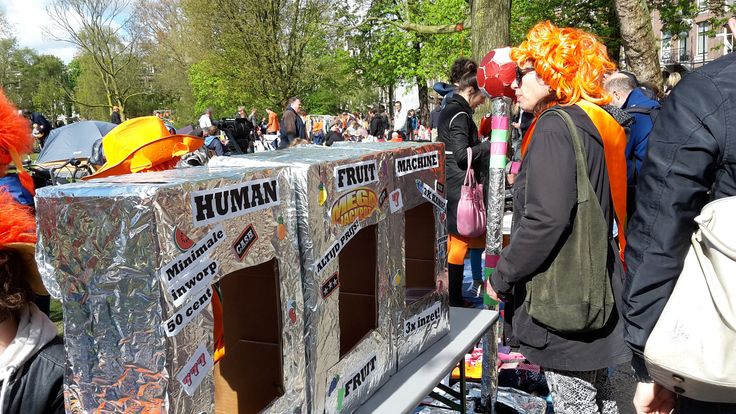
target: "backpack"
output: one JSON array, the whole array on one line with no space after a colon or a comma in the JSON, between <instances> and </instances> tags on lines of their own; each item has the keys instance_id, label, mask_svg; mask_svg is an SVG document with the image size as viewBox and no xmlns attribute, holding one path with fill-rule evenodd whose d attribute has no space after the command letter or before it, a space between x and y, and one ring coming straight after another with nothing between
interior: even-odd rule
<instances>
[{"instance_id":1,"label":"backpack","mask_svg":"<svg viewBox=\"0 0 736 414\"><path fill-rule=\"evenodd\" d=\"M623 110L627 113L632 115L635 114L645 114L649 116L653 124L654 124L661 108L656 108L634 107L630 107Z\"/></svg>"}]
</instances>

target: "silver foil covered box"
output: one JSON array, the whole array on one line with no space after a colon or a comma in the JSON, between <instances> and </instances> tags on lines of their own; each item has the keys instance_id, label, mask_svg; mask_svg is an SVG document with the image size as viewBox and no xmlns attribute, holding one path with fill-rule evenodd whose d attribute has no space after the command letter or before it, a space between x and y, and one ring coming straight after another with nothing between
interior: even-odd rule
<instances>
[{"instance_id":1,"label":"silver foil covered box","mask_svg":"<svg viewBox=\"0 0 736 414\"><path fill-rule=\"evenodd\" d=\"M392 160L393 190L389 195L390 227L395 231L391 241L391 250L403 250L401 257L392 256L391 271L395 276L397 310L394 338L399 369L404 366L449 331L449 310L448 283L446 271L447 255L447 236L445 196L445 159L444 144L407 142L399 143L345 143L337 143L339 148L350 148L357 151L387 152Z\"/></svg>"},{"instance_id":2,"label":"silver foil covered box","mask_svg":"<svg viewBox=\"0 0 736 414\"><path fill-rule=\"evenodd\" d=\"M251 165L290 165L295 176L304 290L306 306L307 352L311 413L351 412L367 399L396 371L398 363L404 364L449 331L447 283L444 267L446 260L446 227L442 192L435 189L444 185L444 146L440 144L362 147L346 145L338 147L300 147L287 150L234 157L219 157L212 161L213 165L226 166Z\"/></svg>"},{"instance_id":3,"label":"silver foil covered box","mask_svg":"<svg viewBox=\"0 0 736 414\"><path fill-rule=\"evenodd\" d=\"M293 175L284 167L219 169L199 168L113 177L84 183L42 188L37 193L38 233L37 257L46 286L63 304L67 367L65 377L65 401L69 412L274 413L306 413L306 367L304 333L304 309L299 258Z\"/></svg>"}]
</instances>

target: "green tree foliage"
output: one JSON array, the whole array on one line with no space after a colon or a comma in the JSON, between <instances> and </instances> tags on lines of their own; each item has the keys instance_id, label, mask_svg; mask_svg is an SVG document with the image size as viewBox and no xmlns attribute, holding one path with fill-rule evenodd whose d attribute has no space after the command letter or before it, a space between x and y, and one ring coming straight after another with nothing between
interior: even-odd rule
<instances>
[{"instance_id":1,"label":"green tree foliage","mask_svg":"<svg viewBox=\"0 0 736 414\"><path fill-rule=\"evenodd\" d=\"M199 46L196 57L200 60L189 69L189 78L197 103L195 107L199 112L206 107L218 108L226 114L234 113L236 105L245 103L259 107L271 106L276 109L282 109L290 96L300 95L305 102L309 102L308 93L320 91L315 85L324 76L341 77L341 71L330 68L330 62L339 67L338 50L344 47L331 25L323 24L330 19L332 4L325 0L185 0L182 4L188 21L195 23L190 26L193 30L193 43ZM324 98L330 94L322 91L320 95Z\"/></svg>"},{"instance_id":2,"label":"green tree foliage","mask_svg":"<svg viewBox=\"0 0 736 414\"><path fill-rule=\"evenodd\" d=\"M140 45L146 61L153 69L150 79L151 83L151 100L159 102L157 109L172 109L175 114L175 125L180 126L195 121L199 115L195 109L195 100L190 82L189 70L197 61L198 52L202 49L196 45L192 33L191 26L198 24L199 20L191 22L187 19L180 0L139 0L135 7L135 31L141 35Z\"/></svg>"},{"instance_id":3,"label":"green tree foliage","mask_svg":"<svg viewBox=\"0 0 736 414\"><path fill-rule=\"evenodd\" d=\"M98 77L104 93L94 101L88 102L74 99L75 103L89 107L99 106L98 102L102 99L109 112L113 106L118 106L122 117L125 117L126 106L131 98L150 93L150 85L147 78L146 67L139 50L140 35L135 31L134 19L131 14L132 4L131 0L51 0L46 6L53 27L63 34L59 36L49 33L54 39L67 42L76 46L82 54L87 55L92 63L90 67L83 67Z\"/></svg>"},{"instance_id":4,"label":"green tree foliage","mask_svg":"<svg viewBox=\"0 0 736 414\"><path fill-rule=\"evenodd\" d=\"M57 115L68 113L70 108L63 89L68 83L65 64L56 57L49 55L40 55L28 48L19 48L16 40L12 35L12 28L2 15L0 15L0 85L9 99L15 103L18 107L42 112L52 119Z\"/></svg>"},{"instance_id":5,"label":"green tree foliage","mask_svg":"<svg viewBox=\"0 0 736 414\"><path fill-rule=\"evenodd\" d=\"M729 17L736 15L736 3L731 2L724 0L708 0L703 2L703 10L699 9L697 0L647 0L651 10L657 10L662 24L662 32L672 34L673 38L677 38L679 34L689 32L692 27L692 21L702 12L708 12L712 16L708 19L709 27L708 35L713 36L725 23Z\"/></svg>"},{"instance_id":6,"label":"green tree foliage","mask_svg":"<svg viewBox=\"0 0 736 414\"><path fill-rule=\"evenodd\" d=\"M469 13L469 6L465 0L411 0L404 2L397 2L382 0L369 3L366 18L352 33L351 42L355 45L356 66L364 72L366 81L375 86L389 88L400 83L417 84L420 88L422 115L426 124L428 104L427 81L434 80L446 80L452 62L460 56L469 56L471 52L470 33L459 28L446 33L430 34L418 29L433 27L455 21L463 21Z\"/></svg>"},{"instance_id":7,"label":"green tree foliage","mask_svg":"<svg viewBox=\"0 0 736 414\"><path fill-rule=\"evenodd\" d=\"M511 45L518 45L523 41L527 33L536 23L547 20L560 27L575 27L586 30L599 36L608 49L609 54L614 61L619 61L621 45L620 26L613 0L513 0L512 5L511 34Z\"/></svg>"}]
</instances>

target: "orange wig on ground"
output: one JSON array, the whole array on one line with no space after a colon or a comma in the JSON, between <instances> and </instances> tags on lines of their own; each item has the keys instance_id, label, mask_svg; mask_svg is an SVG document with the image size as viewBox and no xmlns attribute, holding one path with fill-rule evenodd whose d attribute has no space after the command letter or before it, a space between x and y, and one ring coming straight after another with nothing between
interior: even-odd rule
<instances>
[{"instance_id":1,"label":"orange wig on ground","mask_svg":"<svg viewBox=\"0 0 736 414\"><path fill-rule=\"evenodd\" d=\"M611 101L611 97L603 87L603 76L617 69L607 55L606 48L594 35L575 28L559 28L547 21L536 24L529 32L525 41L511 51L511 58L521 67L531 62L537 74L556 94L558 103L562 105L573 105L582 99L600 105L605 105Z\"/></svg>"}]
</instances>

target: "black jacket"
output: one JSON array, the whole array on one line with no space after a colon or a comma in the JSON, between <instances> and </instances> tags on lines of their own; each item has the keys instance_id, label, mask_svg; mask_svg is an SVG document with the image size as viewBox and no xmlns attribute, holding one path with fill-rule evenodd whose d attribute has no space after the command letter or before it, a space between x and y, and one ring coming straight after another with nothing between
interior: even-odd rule
<instances>
[{"instance_id":1,"label":"black jacket","mask_svg":"<svg viewBox=\"0 0 736 414\"><path fill-rule=\"evenodd\" d=\"M449 99L447 104L440 114L438 120L438 141L445 143L446 155L446 173L447 217L448 233L453 234L458 234L457 227L457 208L468 163L467 156L467 148L472 147L472 159L471 164L475 174L476 180L484 185L484 195L487 195L490 154L490 145L488 141L481 143L478 137L477 128L472 117L473 112L467 101L458 94Z\"/></svg>"},{"instance_id":2,"label":"black jacket","mask_svg":"<svg viewBox=\"0 0 736 414\"><path fill-rule=\"evenodd\" d=\"M376 137L383 137L385 131L383 125L383 121L380 115L376 115L370 120L369 131L369 135Z\"/></svg>"},{"instance_id":3,"label":"black jacket","mask_svg":"<svg viewBox=\"0 0 736 414\"><path fill-rule=\"evenodd\" d=\"M325 141L325 145L328 146L332 146L334 142L344 141L344 137L343 137L342 133L330 130L326 136Z\"/></svg>"},{"instance_id":4,"label":"black jacket","mask_svg":"<svg viewBox=\"0 0 736 414\"><path fill-rule=\"evenodd\" d=\"M523 303L526 295L525 283L549 265L569 233L573 211L576 205L576 161L567 126L558 116L547 116L537 123L514 186L514 214L511 242L503 251L496 269L491 278L491 283L495 291L508 297L506 320L511 319L514 335L522 344L522 353L532 362L546 368L575 371L590 371L628 362L631 357L623 342L623 324L618 311L613 312L605 327L597 331L574 334L558 334L537 323L529 316ZM590 117L577 104L562 109L573 119L583 144L590 180L607 221L609 229L613 229L613 208L602 138ZM619 251L609 232L605 237L609 237L608 268L616 301L620 303L624 273L619 257Z\"/></svg>"},{"instance_id":5,"label":"black jacket","mask_svg":"<svg viewBox=\"0 0 736 414\"><path fill-rule=\"evenodd\" d=\"M111 123L116 124L116 125L122 123L121 117L119 112L115 111L114 110L111 114Z\"/></svg>"},{"instance_id":6,"label":"black jacket","mask_svg":"<svg viewBox=\"0 0 736 414\"><path fill-rule=\"evenodd\" d=\"M304 123L299 115L293 108L287 107L283 114L280 126L280 138L279 147L280 149L287 148L292 141L297 138L306 139L306 131Z\"/></svg>"},{"instance_id":7,"label":"black jacket","mask_svg":"<svg viewBox=\"0 0 736 414\"><path fill-rule=\"evenodd\" d=\"M65 366L65 354L63 342L60 337L56 337L39 352L26 362L15 374L8 385L8 389L3 408L3 413L16 414L41 414L64 413L63 378Z\"/></svg>"},{"instance_id":8,"label":"black jacket","mask_svg":"<svg viewBox=\"0 0 736 414\"><path fill-rule=\"evenodd\" d=\"M686 76L671 93L665 102L649 136L648 151L638 178L636 210L629 227L626 257L628 274L624 297L624 314L626 321L626 341L635 353L634 367L639 375L645 376L646 372L640 357L649 335L655 326L681 272L692 234L696 227L693 221L705 204L712 200L736 195L736 53L731 53Z\"/></svg>"}]
</instances>

